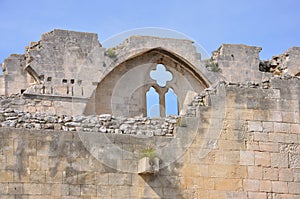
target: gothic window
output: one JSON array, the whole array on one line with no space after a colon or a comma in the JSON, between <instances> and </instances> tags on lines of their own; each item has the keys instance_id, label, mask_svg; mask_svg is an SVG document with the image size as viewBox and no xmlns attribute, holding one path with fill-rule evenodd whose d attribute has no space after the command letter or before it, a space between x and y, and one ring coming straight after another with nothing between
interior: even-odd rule
<instances>
[{"instance_id":1,"label":"gothic window","mask_svg":"<svg viewBox=\"0 0 300 199\"><path fill-rule=\"evenodd\" d=\"M171 72L167 71L164 65L160 64L158 64L156 68L156 70L152 70L150 73L150 77L154 80L156 81L157 85L159 85L161 87L165 87L167 82L168 81L172 80L173 77Z\"/></svg>"},{"instance_id":2,"label":"gothic window","mask_svg":"<svg viewBox=\"0 0 300 199\"><path fill-rule=\"evenodd\" d=\"M149 90L146 94L147 117L164 117L170 115L178 115L178 100L176 95L174 91L169 87L168 82L172 80L173 76L171 72L167 71L164 65L162 64L158 64L155 70L150 71L150 77L154 80L156 84L152 85Z\"/></svg>"},{"instance_id":3,"label":"gothic window","mask_svg":"<svg viewBox=\"0 0 300 199\"><path fill-rule=\"evenodd\" d=\"M177 96L173 90L174 89L169 88L167 93L165 95L165 106L166 116L171 115L178 115L178 101Z\"/></svg>"},{"instance_id":4,"label":"gothic window","mask_svg":"<svg viewBox=\"0 0 300 199\"><path fill-rule=\"evenodd\" d=\"M159 97L159 95L155 90L152 86L146 94L147 111L147 117L159 117L160 115Z\"/></svg>"}]
</instances>

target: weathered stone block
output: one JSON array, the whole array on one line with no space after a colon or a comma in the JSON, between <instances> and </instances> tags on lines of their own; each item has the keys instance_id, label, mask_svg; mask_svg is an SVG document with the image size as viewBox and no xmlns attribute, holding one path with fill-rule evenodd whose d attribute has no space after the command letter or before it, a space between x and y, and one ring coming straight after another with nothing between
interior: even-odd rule
<instances>
[{"instance_id":1,"label":"weathered stone block","mask_svg":"<svg viewBox=\"0 0 300 199\"><path fill-rule=\"evenodd\" d=\"M226 150L238 150L243 149L244 146L242 142L239 142L235 140L219 140L218 143L219 148ZM233 139L235 138L230 138Z\"/></svg>"},{"instance_id":2,"label":"weathered stone block","mask_svg":"<svg viewBox=\"0 0 300 199\"><path fill-rule=\"evenodd\" d=\"M128 186L112 186L111 189L111 197L114 198L124 198L122 197L127 196L129 197L133 195L139 195L139 193L136 193L136 191L139 192L139 189L135 189L134 187Z\"/></svg>"},{"instance_id":3,"label":"weathered stone block","mask_svg":"<svg viewBox=\"0 0 300 199\"><path fill-rule=\"evenodd\" d=\"M256 192L248 192L248 199L267 199L267 194L266 193Z\"/></svg>"},{"instance_id":4,"label":"weathered stone block","mask_svg":"<svg viewBox=\"0 0 300 199\"><path fill-rule=\"evenodd\" d=\"M291 124L291 133L298 134L300 134L300 124Z\"/></svg>"},{"instance_id":5,"label":"weathered stone block","mask_svg":"<svg viewBox=\"0 0 300 199\"><path fill-rule=\"evenodd\" d=\"M282 123L274 122L274 132L290 132L290 124L286 123Z\"/></svg>"},{"instance_id":6,"label":"weathered stone block","mask_svg":"<svg viewBox=\"0 0 300 199\"><path fill-rule=\"evenodd\" d=\"M279 145L278 143L266 142L259 142L259 147L260 151L265 152L279 152Z\"/></svg>"},{"instance_id":7,"label":"weathered stone block","mask_svg":"<svg viewBox=\"0 0 300 199\"><path fill-rule=\"evenodd\" d=\"M215 160L215 164L235 165L239 163L237 162L240 162L240 152L238 151L218 151L220 152L216 153Z\"/></svg>"},{"instance_id":8,"label":"weathered stone block","mask_svg":"<svg viewBox=\"0 0 300 199\"><path fill-rule=\"evenodd\" d=\"M248 121L248 131L251 131L249 132L254 131L259 132L263 131L262 122L250 121Z\"/></svg>"},{"instance_id":9,"label":"weathered stone block","mask_svg":"<svg viewBox=\"0 0 300 199\"><path fill-rule=\"evenodd\" d=\"M300 182L300 169L293 169L294 173L294 181L296 182Z\"/></svg>"},{"instance_id":10,"label":"weathered stone block","mask_svg":"<svg viewBox=\"0 0 300 199\"><path fill-rule=\"evenodd\" d=\"M260 152L256 151L254 152L255 156L255 165L260 166L269 166L271 165L270 158L270 153L268 152Z\"/></svg>"},{"instance_id":11,"label":"weathered stone block","mask_svg":"<svg viewBox=\"0 0 300 199\"><path fill-rule=\"evenodd\" d=\"M253 110L253 116L254 120L263 121L269 120L268 119L268 113L267 111L259 110Z\"/></svg>"},{"instance_id":12,"label":"weathered stone block","mask_svg":"<svg viewBox=\"0 0 300 199\"><path fill-rule=\"evenodd\" d=\"M1 184L3 182L13 182L13 172L8 170L1 170L0 173L0 180Z\"/></svg>"},{"instance_id":13,"label":"weathered stone block","mask_svg":"<svg viewBox=\"0 0 300 199\"><path fill-rule=\"evenodd\" d=\"M51 193L51 184L44 184L43 182L42 187L42 194L40 195L44 196L48 195L47 196L49 195L50 197Z\"/></svg>"},{"instance_id":14,"label":"weathered stone block","mask_svg":"<svg viewBox=\"0 0 300 199\"><path fill-rule=\"evenodd\" d=\"M246 167L244 166L223 165L222 165L210 165L208 170L209 172L208 176L213 177L217 177L222 178L220 177L227 178L241 178L247 176L247 174Z\"/></svg>"},{"instance_id":15,"label":"weathered stone block","mask_svg":"<svg viewBox=\"0 0 300 199\"><path fill-rule=\"evenodd\" d=\"M23 184L21 183L8 183L8 193L11 195L22 195L23 193Z\"/></svg>"},{"instance_id":16,"label":"weathered stone block","mask_svg":"<svg viewBox=\"0 0 300 199\"><path fill-rule=\"evenodd\" d=\"M275 122L282 122L282 115L280 111L269 111L268 114L268 121Z\"/></svg>"},{"instance_id":17,"label":"weathered stone block","mask_svg":"<svg viewBox=\"0 0 300 199\"><path fill-rule=\"evenodd\" d=\"M269 134L268 133L260 132L255 132L253 133L254 137L254 140L257 141L261 141L265 142L269 141Z\"/></svg>"},{"instance_id":18,"label":"weathered stone block","mask_svg":"<svg viewBox=\"0 0 300 199\"><path fill-rule=\"evenodd\" d=\"M276 193L287 193L288 191L288 186L287 182L273 181L271 182L272 186L272 191Z\"/></svg>"},{"instance_id":19,"label":"weathered stone block","mask_svg":"<svg viewBox=\"0 0 300 199\"><path fill-rule=\"evenodd\" d=\"M240 164L243 165L254 165L254 152L252 151L240 151Z\"/></svg>"},{"instance_id":20,"label":"weathered stone block","mask_svg":"<svg viewBox=\"0 0 300 199\"><path fill-rule=\"evenodd\" d=\"M69 185L69 195L72 196L80 196L81 192L81 188L80 185Z\"/></svg>"},{"instance_id":21,"label":"weathered stone block","mask_svg":"<svg viewBox=\"0 0 300 199\"><path fill-rule=\"evenodd\" d=\"M262 179L262 167L258 166L248 166L247 168L248 174L248 178L251 179Z\"/></svg>"},{"instance_id":22,"label":"weathered stone block","mask_svg":"<svg viewBox=\"0 0 300 199\"><path fill-rule=\"evenodd\" d=\"M294 173L292 169L288 168L280 168L279 171L279 181L293 181L294 179Z\"/></svg>"},{"instance_id":23,"label":"weathered stone block","mask_svg":"<svg viewBox=\"0 0 300 199\"><path fill-rule=\"evenodd\" d=\"M295 139L296 141L298 138L297 134L280 133L270 133L269 136L270 141L274 142L283 143L295 143Z\"/></svg>"},{"instance_id":24,"label":"weathered stone block","mask_svg":"<svg viewBox=\"0 0 300 199\"><path fill-rule=\"evenodd\" d=\"M260 182L259 180L249 179L244 179L243 182L243 190L248 191L259 191L260 186Z\"/></svg>"},{"instance_id":25,"label":"weathered stone block","mask_svg":"<svg viewBox=\"0 0 300 199\"><path fill-rule=\"evenodd\" d=\"M67 167L65 171L63 171L63 177L62 175L63 179L62 182L68 184L77 184L78 182L78 171L75 170L71 167Z\"/></svg>"},{"instance_id":26,"label":"weathered stone block","mask_svg":"<svg viewBox=\"0 0 300 199\"><path fill-rule=\"evenodd\" d=\"M42 192L42 184L30 183L24 183L23 186L23 192L24 194L35 195L40 195Z\"/></svg>"},{"instance_id":27,"label":"weathered stone block","mask_svg":"<svg viewBox=\"0 0 300 199\"><path fill-rule=\"evenodd\" d=\"M274 130L274 123L272 122L262 122L263 127L263 131L266 132L273 132Z\"/></svg>"},{"instance_id":28,"label":"weathered stone block","mask_svg":"<svg viewBox=\"0 0 300 199\"><path fill-rule=\"evenodd\" d=\"M181 170L185 175L185 176L190 177L207 176L208 176L209 170L209 165L190 164L187 164L183 166Z\"/></svg>"},{"instance_id":29,"label":"weathered stone block","mask_svg":"<svg viewBox=\"0 0 300 199\"><path fill-rule=\"evenodd\" d=\"M97 173L99 172L95 173L95 184L98 185L108 185L108 180L109 174L107 173Z\"/></svg>"},{"instance_id":30,"label":"weathered stone block","mask_svg":"<svg viewBox=\"0 0 300 199\"><path fill-rule=\"evenodd\" d=\"M261 180L260 183L260 189L258 190L265 192L271 192L272 189L271 182L270 180Z\"/></svg>"},{"instance_id":31,"label":"weathered stone block","mask_svg":"<svg viewBox=\"0 0 300 199\"><path fill-rule=\"evenodd\" d=\"M263 168L263 179L266 180L278 180L279 176L278 175L278 169L276 168Z\"/></svg>"},{"instance_id":32,"label":"weathered stone block","mask_svg":"<svg viewBox=\"0 0 300 199\"><path fill-rule=\"evenodd\" d=\"M29 161L29 169L32 170L40 170L40 161L38 157L39 156L30 156L28 157Z\"/></svg>"},{"instance_id":33,"label":"weathered stone block","mask_svg":"<svg viewBox=\"0 0 300 199\"><path fill-rule=\"evenodd\" d=\"M46 172L44 171L32 171L34 170L30 171L30 181L36 183L45 183L46 181Z\"/></svg>"},{"instance_id":34,"label":"weathered stone block","mask_svg":"<svg viewBox=\"0 0 300 199\"><path fill-rule=\"evenodd\" d=\"M61 171L57 171L56 168L51 168L50 166L49 171L46 171L46 182L53 183L62 183L63 181L62 173Z\"/></svg>"},{"instance_id":35,"label":"weathered stone block","mask_svg":"<svg viewBox=\"0 0 300 199\"><path fill-rule=\"evenodd\" d=\"M296 117L295 112L282 112L282 116L283 122L288 123L293 123L298 122Z\"/></svg>"},{"instance_id":36,"label":"weathered stone block","mask_svg":"<svg viewBox=\"0 0 300 199\"><path fill-rule=\"evenodd\" d=\"M289 164L291 168L300 168L300 155L296 154L289 154Z\"/></svg>"},{"instance_id":37,"label":"weathered stone block","mask_svg":"<svg viewBox=\"0 0 300 199\"><path fill-rule=\"evenodd\" d=\"M55 197L59 196L60 197L69 195L69 184L52 184L51 187L51 195L53 196L57 196Z\"/></svg>"},{"instance_id":38,"label":"weathered stone block","mask_svg":"<svg viewBox=\"0 0 300 199\"><path fill-rule=\"evenodd\" d=\"M103 185L99 186L101 185L97 186L97 196L111 196L112 192L112 190L111 186L101 186Z\"/></svg>"},{"instance_id":39,"label":"weathered stone block","mask_svg":"<svg viewBox=\"0 0 300 199\"><path fill-rule=\"evenodd\" d=\"M242 187L242 179L234 179L226 178L228 179L220 178L216 178L214 181L215 186L215 190L220 190L235 191L240 190Z\"/></svg>"},{"instance_id":40,"label":"weathered stone block","mask_svg":"<svg viewBox=\"0 0 300 199\"><path fill-rule=\"evenodd\" d=\"M271 153L271 166L274 167L283 167L287 168L289 164L288 163L288 154L282 153Z\"/></svg>"},{"instance_id":41,"label":"weathered stone block","mask_svg":"<svg viewBox=\"0 0 300 199\"><path fill-rule=\"evenodd\" d=\"M8 194L8 183L0 183L0 195L4 195Z\"/></svg>"},{"instance_id":42,"label":"weathered stone block","mask_svg":"<svg viewBox=\"0 0 300 199\"><path fill-rule=\"evenodd\" d=\"M300 183L294 182L288 182L288 192L292 194L299 194L300 196Z\"/></svg>"},{"instance_id":43,"label":"weathered stone block","mask_svg":"<svg viewBox=\"0 0 300 199\"><path fill-rule=\"evenodd\" d=\"M81 185L81 195L94 196L98 195L97 194L97 187L94 185Z\"/></svg>"},{"instance_id":44,"label":"weathered stone block","mask_svg":"<svg viewBox=\"0 0 300 199\"><path fill-rule=\"evenodd\" d=\"M108 181L109 185L115 185L113 186L122 185L132 185L132 174L127 174L113 173L109 173L109 176Z\"/></svg>"}]
</instances>

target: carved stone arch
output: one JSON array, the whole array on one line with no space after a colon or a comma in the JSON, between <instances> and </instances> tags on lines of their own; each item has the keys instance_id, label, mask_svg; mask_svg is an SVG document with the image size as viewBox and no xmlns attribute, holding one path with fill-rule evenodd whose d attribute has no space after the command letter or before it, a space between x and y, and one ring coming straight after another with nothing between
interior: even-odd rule
<instances>
[{"instance_id":1,"label":"carved stone arch","mask_svg":"<svg viewBox=\"0 0 300 199\"><path fill-rule=\"evenodd\" d=\"M153 48L133 55L125 60L123 60L121 55L117 60L118 64L110 69L104 76L104 77L97 86L93 96L91 97L85 112L85 114L102 114L107 113L124 116L129 116L146 115L145 103L145 93L151 86L155 84L155 81L150 78L150 71L158 64L162 64L173 74L173 79L168 83L169 85L177 95L179 103L179 112L182 107L184 100L188 91L200 92L211 85L211 82L193 65L179 55L162 48Z\"/></svg>"},{"instance_id":2,"label":"carved stone arch","mask_svg":"<svg viewBox=\"0 0 300 199\"><path fill-rule=\"evenodd\" d=\"M124 52L120 54L117 54L115 60L111 65L111 69L108 70L103 73L104 77L110 73L116 67L122 64L123 63L152 52L156 52L160 54L164 57L169 57L167 58L171 59L179 65L184 67L184 69L188 71L200 82L206 87L208 87L213 84L216 80L222 78L217 74L213 74L206 69L205 67L201 66L195 66L186 59L178 54L167 49L162 47L158 47L156 48L145 49L139 50L139 49L132 52ZM166 60L164 59L158 59L154 58L150 61L156 61L157 64L161 64L166 65Z\"/></svg>"}]
</instances>

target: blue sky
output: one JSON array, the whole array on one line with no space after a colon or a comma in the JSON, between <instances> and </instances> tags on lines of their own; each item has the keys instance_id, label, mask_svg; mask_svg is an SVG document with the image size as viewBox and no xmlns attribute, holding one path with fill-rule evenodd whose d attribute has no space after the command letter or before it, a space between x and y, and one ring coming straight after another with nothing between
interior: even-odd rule
<instances>
[{"instance_id":1,"label":"blue sky","mask_svg":"<svg viewBox=\"0 0 300 199\"><path fill-rule=\"evenodd\" d=\"M23 54L26 46L32 41L38 41L42 33L57 29L64 29L98 33L100 43L118 33L138 28L151 27L157 27L175 30L184 34L201 45L209 54L223 43L243 44L259 46L263 48L260 54L261 59L268 59L283 52L293 46L300 46L300 1L296 0L187 0L153 0L149 1L135 0L122 0L117 1L111 0L102 1L98 0L29 0L25 1L7 0L0 0L0 64L11 54Z\"/></svg>"},{"instance_id":2,"label":"blue sky","mask_svg":"<svg viewBox=\"0 0 300 199\"><path fill-rule=\"evenodd\" d=\"M55 28L92 32L98 33L100 42L115 34L128 30L136 28L149 27L158 27L172 29L184 33L203 46L209 53L217 48L223 43L240 43L264 47L261 53L261 58L266 59L281 53L292 46L300 46L300 14L299 9L300 5L300 1L296 0L284 0L280 1L272 0L198 0L187 0L183 1L177 0L155 0L147 1L135 0L119 1L109 0L105 1L93 0L89 1L75 0L29 0L25 1L5 0L0 0L0 63L12 53L24 53L24 47L32 41L38 41L42 33L50 31Z\"/></svg>"}]
</instances>

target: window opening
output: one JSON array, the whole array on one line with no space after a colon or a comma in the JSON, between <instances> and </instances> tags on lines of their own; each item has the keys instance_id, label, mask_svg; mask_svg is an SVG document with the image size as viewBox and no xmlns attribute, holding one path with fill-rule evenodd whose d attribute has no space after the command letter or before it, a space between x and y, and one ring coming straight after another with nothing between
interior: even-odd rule
<instances>
[{"instance_id":1,"label":"window opening","mask_svg":"<svg viewBox=\"0 0 300 199\"><path fill-rule=\"evenodd\" d=\"M165 87L168 81L171 81L173 77L171 72L167 71L164 65L162 64L158 64L156 67L156 69L151 71L150 73L150 77L154 80L155 80L157 84L161 87Z\"/></svg>"},{"instance_id":2,"label":"window opening","mask_svg":"<svg viewBox=\"0 0 300 199\"><path fill-rule=\"evenodd\" d=\"M153 87L152 86L146 94L146 103L147 113L147 117L152 117L150 118L156 117L160 117L160 110L159 95Z\"/></svg>"},{"instance_id":3,"label":"window opening","mask_svg":"<svg viewBox=\"0 0 300 199\"><path fill-rule=\"evenodd\" d=\"M165 93L165 106L166 106L165 110L166 112L166 116L171 115L178 115L178 100L177 96L173 90L174 89L169 88L167 93Z\"/></svg>"}]
</instances>

